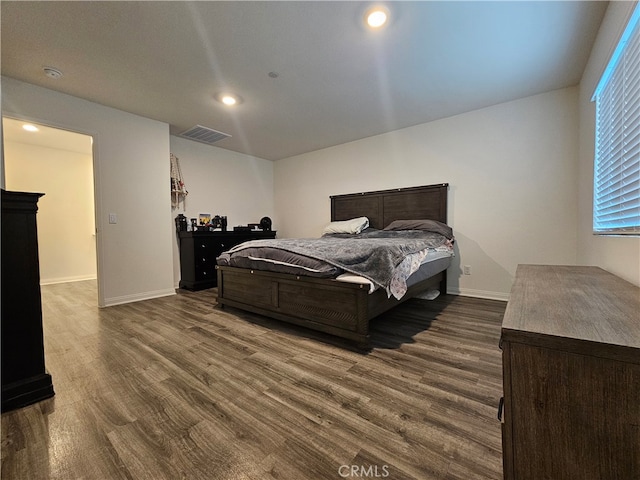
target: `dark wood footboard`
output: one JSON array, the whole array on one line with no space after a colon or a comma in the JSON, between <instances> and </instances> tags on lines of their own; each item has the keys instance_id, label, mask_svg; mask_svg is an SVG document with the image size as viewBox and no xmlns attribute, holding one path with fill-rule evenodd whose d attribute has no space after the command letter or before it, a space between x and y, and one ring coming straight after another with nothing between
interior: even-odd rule
<instances>
[{"instance_id":1,"label":"dark wood footboard","mask_svg":"<svg viewBox=\"0 0 640 480\"><path fill-rule=\"evenodd\" d=\"M362 345L368 344L367 291L359 285L335 281L223 266L218 266L217 270L218 280L218 304L222 306L227 305L321 331L354 341Z\"/></svg>"},{"instance_id":2,"label":"dark wood footboard","mask_svg":"<svg viewBox=\"0 0 640 480\"><path fill-rule=\"evenodd\" d=\"M369 321L379 315L426 289L440 287L444 277L444 271L411 287L402 299L388 298L384 291L379 290L369 294L366 286L329 279L322 279L224 266L217 266L218 296L217 302L221 306L230 306L327 333L355 342L359 348L369 348Z\"/></svg>"}]
</instances>

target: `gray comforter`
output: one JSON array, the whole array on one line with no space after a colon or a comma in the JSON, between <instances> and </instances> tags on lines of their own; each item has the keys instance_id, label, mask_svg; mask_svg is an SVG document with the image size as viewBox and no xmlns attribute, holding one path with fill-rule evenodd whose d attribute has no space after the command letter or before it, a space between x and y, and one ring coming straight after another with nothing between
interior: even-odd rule
<instances>
[{"instance_id":1,"label":"gray comforter","mask_svg":"<svg viewBox=\"0 0 640 480\"><path fill-rule=\"evenodd\" d=\"M263 258L278 251L283 252L284 257L272 258L278 261L292 262L292 254L309 258L317 261L319 266L323 264L328 265L332 275L344 272L356 274L366 278L389 292L389 285L395 269L406 256L430 248L436 248L447 244L447 238L441 234L425 231L385 231L369 229L358 235L326 235L320 238L306 239L290 239L256 240L243 243L222 254L218 259L220 265L245 266L242 262L234 264L234 254L245 251L250 252L251 256Z\"/></svg>"}]
</instances>

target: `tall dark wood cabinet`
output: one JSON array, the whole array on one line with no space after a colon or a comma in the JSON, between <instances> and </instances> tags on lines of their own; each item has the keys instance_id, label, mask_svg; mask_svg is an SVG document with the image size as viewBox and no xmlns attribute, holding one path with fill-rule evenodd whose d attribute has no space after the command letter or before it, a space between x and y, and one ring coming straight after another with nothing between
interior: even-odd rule
<instances>
[{"instance_id":1,"label":"tall dark wood cabinet","mask_svg":"<svg viewBox=\"0 0 640 480\"><path fill-rule=\"evenodd\" d=\"M504 406L503 441L504 478L510 480L574 479L585 480L621 480L640 479L640 288L597 267L568 266L519 265L502 325Z\"/></svg>"},{"instance_id":2,"label":"tall dark wood cabinet","mask_svg":"<svg viewBox=\"0 0 640 480\"><path fill-rule=\"evenodd\" d=\"M197 231L193 232L181 231L179 237L181 279L178 287L190 290L200 290L217 286L216 258L223 252L240 243L251 240L264 239L272 239L276 237L276 231L249 231L245 232L231 231Z\"/></svg>"},{"instance_id":3,"label":"tall dark wood cabinet","mask_svg":"<svg viewBox=\"0 0 640 480\"><path fill-rule=\"evenodd\" d=\"M1 356L2 412L26 406L54 395L52 380L45 367L38 251L36 216L38 199L44 194L34 193L13 192L2 190L1 253Z\"/></svg>"}]
</instances>

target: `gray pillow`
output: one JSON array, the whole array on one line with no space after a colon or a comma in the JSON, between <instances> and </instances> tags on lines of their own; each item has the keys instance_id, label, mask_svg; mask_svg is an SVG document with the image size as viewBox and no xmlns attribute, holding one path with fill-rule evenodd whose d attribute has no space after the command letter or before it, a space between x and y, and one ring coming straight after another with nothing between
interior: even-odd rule
<instances>
[{"instance_id":1,"label":"gray pillow","mask_svg":"<svg viewBox=\"0 0 640 480\"><path fill-rule=\"evenodd\" d=\"M415 220L395 220L383 229L386 231L411 230L419 230L432 232L441 234L448 239L453 239L453 233L451 227L443 223L434 220L420 219Z\"/></svg>"}]
</instances>

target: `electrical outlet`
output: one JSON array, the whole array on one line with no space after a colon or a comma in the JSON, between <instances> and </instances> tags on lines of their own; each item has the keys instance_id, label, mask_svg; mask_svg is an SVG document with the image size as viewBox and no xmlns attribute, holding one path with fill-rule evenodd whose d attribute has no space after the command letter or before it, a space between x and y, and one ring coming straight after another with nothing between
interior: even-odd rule
<instances>
[{"instance_id":1,"label":"electrical outlet","mask_svg":"<svg viewBox=\"0 0 640 480\"><path fill-rule=\"evenodd\" d=\"M463 271L464 275L471 275L471 266L469 265L464 265L463 267Z\"/></svg>"},{"instance_id":2,"label":"electrical outlet","mask_svg":"<svg viewBox=\"0 0 640 480\"><path fill-rule=\"evenodd\" d=\"M109 213L109 224L117 224L117 215L114 213Z\"/></svg>"}]
</instances>

